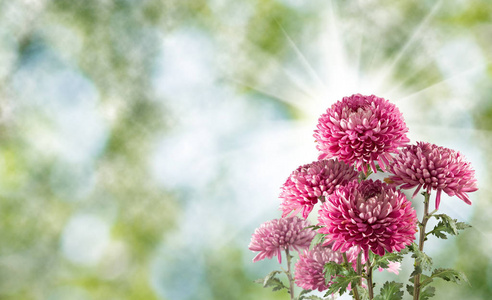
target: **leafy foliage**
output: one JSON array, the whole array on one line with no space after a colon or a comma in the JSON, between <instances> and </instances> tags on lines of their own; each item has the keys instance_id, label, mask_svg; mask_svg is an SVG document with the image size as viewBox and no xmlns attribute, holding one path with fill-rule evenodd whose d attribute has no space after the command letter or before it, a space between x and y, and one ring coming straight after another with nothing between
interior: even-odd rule
<instances>
[{"instance_id":1,"label":"leafy foliage","mask_svg":"<svg viewBox=\"0 0 492 300\"><path fill-rule=\"evenodd\" d=\"M347 276L340 276L334 277L331 281L333 282L332 283L328 289L324 296L326 297L330 295L338 292L341 295L345 293L349 284L352 284L353 287L357 281L361 279L361 276L358 275L354 272L355 275Z\"/></svg>"},{"instance_id":2,"label":"leafy foliage","mask_svg":"<svg viewBox=\"0 0 492 300\"><path fill-rule=\"evenodd\" d=\"M412 252L412 258L414 258L416 263L414 270L410 276L410 282L414 281L415 276L420 275L420 299L425 300L429 299L435 295L435 287L428 286L436 278L441 278L447 281L451 281L459 284L464 281L468 282L466 276L461 272L451 269L438 268L433 271L431 276L423 274L423 270L430 270L432 266L432 259L418 248L417 244L413 243L406 248ZM428 232L426 236L432 234L439 238L447 239L447 235L457 235L459 231L471 227L471 226L463 222L459 222L444 214L439 214L437 215L432 215L439 221L432 231ZM408 293L413 296L414 292L414 285L406 285Z\"/></svg>"},{"instance_id":3,"label":"leafy foliage","mask_svg":"<svg viewBox=\"0 0 492 300\"><path fill-rule=\"evenodd\" d=\"M422 269L421 267L417 265L417 266L414 267L414 271L410 274L410 277L413 277L419 274L422 274Z\"/></svg>"},{"instance_id":4,"label":"leafy foliage","mask_svg":"<svg viewBox=\"0 0 492 300\"><path fill-rule=\"evenodd\" d=\"M331 282L331 284L325 295L325 297L338 292L341 294L345 293L348 286L351 282L353 286L357 281L361 279L361 276L356 273L353 269L351 265L345 263L341 264L338 264L334 262L328 262L324 267L325 279L327 282Z\"/></svg>"},{"instance_id":5,"label":"leafy foliage","mask_svg":"<svg viewBox=\"0 0 492 300\"><path fill-rule=\"evenodd\" d=\"M320 297L315 295L309 295L311 296L300 297L299 300L322 300L324 299Z\"/></svg>"},{"instance_id":6,"label":"leafy foliage","mask_svg":"<svg viewBox=\"0 0 492 300\"><path fill-rule=\"evenodd\" d=\"M419 299L422 300L427 300L434 296L435 294L435 287L429 286L428 286L425 288L421 287L420 295ZM407 292L412 296L413 296L413 292L414 286L412 285L406 285Z\"/></svg>"},{"instance_id":7,"label":"leafy foliage","mask_svg":"<svg viewBox=\"0 0 492 300\"><path fill-rule=\"evenodd\" d=\"M317 233L314 237L312 241L311 240L310 249L311 249L317 245L323 242L324 242L325 238L327 235L328 234Z\"/></svg>"},{"instance_id":8,"label":"leafy foliage","mask_svg":"<svg viewBox=\"0 0 492 300\"><path fill-rule=\"evenodd\" d=\"M432 266L432 258L430 257L426 254L418 249L418 246L414 243L413 243L407 247L413 253L412 256L421 267L424 270L430 270Z\"/></svg>"},{"instance_id":9,"label":"leafy foliage","mask_svg":"<svg viewBox=\"0 0 492 300\"><path fill-rule=\"evenodd\" d=\"M403 291L400 289L404 286L403 285L402 283L393 282L395 281L389 282L387 280L383 286L380 291L380 295L377 296L373 299L378 300L401 300L403 295Z\"/></svg>"},{"instance_id":10,"label":"leafy foliage","mask_svg":"<svg viewBox=\"0 0 492 300\"><path fill-rule=\"evenodd\" d=\"M357 286L357 290L359 295L359 299L362 300L369 300L369 294L367 289L360 286ZM350 293L353 294L353 291Z\"/></svg>"},{"instance_id":11,"label":"leafy foliage","mask_svg":"<svg viewBox=\"0 0 492 300\"><path fill-rule=\"evenodd\" d=\"M309 225L311 226L304 227L303 230L307 230L310 229L315 231L316 230L323 228L325 226L315 225Z\"/></svg>"},{"instance_id":12,"label":"leafy foliage","mask_svg":"<svg viewBox=\"0 0 492 300\"><path fill-rule=\"evenodd\" d=\"M306 299L310 299L308 298L307 298L306 294L310 293L313 290L305 290L303 289L299 295L298 298L299 300Z\"/></svg>"},{"instance_id":13,"label":"leafy foliage","mask_svg":"<svg viewBox=\"0 0 492 300\"><path fill-rule=\"evenodd\" d=\"M414 271L410 274L410 278L409 281L413 283L415 279L413 278L417 275L420 275L420 287L421 291L426 285L430 284L433 280L431 277L425 274L422 274L422 268L419 266L415 266L415 267ZM413 292L414 286L413 284L411 285L406 285L406 288L409 294L413 296Z\"/></svg>"},{"instance_id":14,"label":"leafy foliage","mask_svg":"<svg viewBox=\"0 0 492 300\"><path fill-rule=\"evenodd\" d=\"M272 287L272 291L276 291L284 289L288 289L288 287L283 284L276 276L278 274L282 272L280 271L275 270L277 271L273 271L270 273L264 278L262 278L255 280L255 284L256 283L262 284L264 288L271 287Z\"/></svg>"},{"instance_id":15,"label":"leafy foliage","mask_svg":"<svg viewBox=\"0 0 492 300\"><path fill-rule=\"evenodd\" d=\"M442 278L442 279L460 284L462 282L468 282L468 280L462 272L451 269L438 268L433 271L431 276L428 276L422 273L420 280L421 284L420 299L423 300L427 300L435 295L435 287L427 286L429 284L436 278ZM409 294L413 296L413 285L406 285L407 290ZM412 281L412 279L409 280Z\"/></svg>"},{"instance_id":16,"label":"leafy foliage","mask_svg":"<svg viewBox=\"0 0 492 300\"><path fill-rule=\"evenodd\" d=\"M455 283L460 284L463 282L469 283L467 278L464 273L456 270L447 268L448 269L442 268L437 268L439 269L435 269L432 273L431 278L441 278L447 281L450 281Z\"/></svg>"},{"instance_id":17,"label":"leafy foliage","mask_svg":"<svg viewBox=\"0 0 492 300\"><path fill-rule=\"evenodd\" d=\"M448 239L446 234L451 235L458 235L458 231L466 229L472 226L464 222L459 222L455 219L452 218L445 214L438 214L432 216L439 220L440 220L433 230L427 233L426 235L431 234L439 238L444 239Z\"/></svg>"},{"instance_id":18,"label":"leafy foliage","mask_svg":"<svg viewBox=\"0 0 492 300\"><path fill-rule=\"evenodd\" d=\"M407 292L412 296L413 296L413 293L414 285L408 284L407 283L406 288ZM410 281L412 281L411 279Z\"/></svg>"},{"instance_id":19,"label":"leafy foliage","mask_svg":"<svg viewBox=\"0 0 492 300\"><path fill-rule=\"evenodd\" d=\"M423 274L421 274L420 277L420 287L422 288L427 285L433 281L433 279L427 275Z\"/></svg>"},{"instance_id":20,"label":"leafy foliage","mask_svg":"<svg viewBox=\"0 0 492 300\"><path fill-rule=\"evenodd\" d=\"M332 261L331 261L327 263L326 263L324 267L325 278L331 279L331 277L337 276L343 273L344 271L344 264L338 264Z\"/></svg>"},{"instance_id":21,"label":"leafy foliage","mask_svg":"<svg viewBox=\"0 0 492 300\"><path fill-rule=\"evenodd\" d=\"M391 252L393 253L386 252L384 256L375 255L371 251L369 256L371 261L372 261L371 265L375 267L380 267L385 269L389 267L389 262L400 262L404 259L404 254L408 254L408 249L406 248L399 252Z\"/></svg>"},{"instance_id":22,"label":"leafy foliage","mask_svg":"<svg viewBox=\"0 0 492 300\"><path fill-rule=\"evenodd\" d=\"M315 295L309 295L308 297L307 293L308 294L313 290L304 290L303 289L297 298L299 300L322 300L324 299L320 297Z\"/></svg>"},{"instance_id":23,"label":"leafy foliage","mask_svg":"<svg viewBox=\"0 0 492 300\"><path fill-rule=\"evenodd\" d=\"M421 289L420 298L418 299L423 300L427 300L434 296L435 294L435 287L429 286L422 290Z\"/></svg>"}]
</instances>

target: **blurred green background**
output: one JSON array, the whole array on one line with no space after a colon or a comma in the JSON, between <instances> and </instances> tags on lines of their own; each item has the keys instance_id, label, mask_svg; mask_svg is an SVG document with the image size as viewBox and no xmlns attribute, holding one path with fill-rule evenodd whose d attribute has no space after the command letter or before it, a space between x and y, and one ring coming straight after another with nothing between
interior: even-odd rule
<instances>
[{"instance_id":1,"label":"blurred green background","mask_svg":"<svg viewBox=\"0 0 492 300\"><path fill-rule=\"evenodd\" d=\"M487 0L412 1L242 0L5 0L0 2L0 259L0 299L288 299L285 293L275 294L251 282L278 267L275 260L252 263L253 254L247 248L254 229L267 220L280 217L278 194L280 186L295 167L317 159L312 133L319 117L332 103L353 93L375 94L393 101L404 114L413 142L423 140L459 150L474 164L480 190L470 196L474 204L469 207L455 197L442 199L442 211L474 225L455 239L428 242L428 252L439 267L455 267L465 272L472 285L438 284L436 299L490 299L492 295L492 209L490 180L492 164L492 3ZM404 281L412 269L407 264L399 279Z\"/></svg>"}]
</instances>

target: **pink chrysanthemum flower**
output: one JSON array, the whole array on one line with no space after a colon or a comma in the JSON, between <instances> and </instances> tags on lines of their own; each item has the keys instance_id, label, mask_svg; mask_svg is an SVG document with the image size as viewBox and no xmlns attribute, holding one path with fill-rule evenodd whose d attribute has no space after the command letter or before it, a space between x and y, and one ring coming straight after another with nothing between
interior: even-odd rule
<instances>
[{"instance_id":1,"label":"pink chrysanthemum flower","mask_svg":"<svg viewBox=\"0 0 492 300\"><path fill-rule=\"evenodd\" d=\"M341 252L332 250L331 247L326 247L319 245L317 245L310 251L305 250L304 253L299 256L299 259L295 266L295 283L300 287L307 290L315 290L322 291L328 289L330 285L326 283L324 273L324 265L331 261L340 264L343 262L343 257Z\"/></svg>"},{"instance_id":2,"label":"pink chrysanthemum flower","mask_svg":"<svg viewBox=\"0 0 492 300\"><path fill-rule=\"evenodd\" d=\"M337 160L322 160L307 164L299 167L292 173L284 184L280 196L283 200L280 208L283 212L281 217L285 217L294 211L293 216L302 211L302 216L306 219L316 203L317 203L320 197L327 197L336 189L340 186L345 184L353 180L357 179L358 175L354 168L344 163Z\"/></svg>"},{"instance_id":3,"label":"pink chrysanthemum flower","mask_svg":"<svg viewBox=\"0 0 492 300\"><path fill-rule=\"evenodd\" d=\"M408 129L398 108L387 100L372 95L366 96L356 94L349 97L345 97L331 106L319 119L314 135L317 142L317 149L321 152L319 159L335 157L350 165L354 164L358 170L367 174L369 164L373 171L377 172L375 161L378 161L380 167L384 170L392 158L390 153L397 153L397 148L406 145L409 141L406 135Z\"/></svg>"},{"instance_id":4,"label":"pink chrysanthemum flower","mask_svg":"<svg viewBox=\"0 0 492 300\"><path fill-rule=\"evenodd\" d=\"M398 185L402 184L401 188L406 189L417 187L413 195L413 197L417 194L422 187L429 193L432 189L437 190L436 201L436 209L438 209L442 191L451 196L455 195L466 203L471 205L471 201L466 193L478 190L476 181L473 170L470 163L466 161L460 153L450 149L424 142L417 142L417 145L409 145L402 149L390 165L389 171L395 175L389 177L388 180Z\"/></svg>"},{"instance_id":5,"label":"pink chrysanthemum flower","mask_svg":"<svg viewBox=\"0 0 492 300\"><path fill-rule=\"evenodd\" d=\"M328 234L325 244L333 243L332 249L345 252L351 247L355 246L364 251L364 255L367 260L369 250L380 256L384 255L385 251L392 252L401 250L415 239L417 220L416 213L404 194L395 188L378 180L366 180L359 183L355 181L341 187L333 193L321 207L318 220L320 225L325 225L318 232Z\"/></svg>"},{"instance_id":6,"label":"pink chrysanthemum flower","mask_svg":"<svg viewBox=\"0 0 492 300\"><path fill-rule=\"evenodd\" d=\"M281 251L288 249L289 250L295 250L299 252L305 249L309 248L311 242L316 233L312 230L303 228L311 225L308 221L297 217L286 218L276 219L263 223L260 227L256 229L252 237L249 247L250 250L259 252L252 261L255 262L266 258L270 259L274 256L278 256L279 263L281 263Z\"/></svg>"},{"instance_id":7,"label":"pink chrysanthemum flower","mask_svg":"<svg viewBox=\"0 0 492 300\"><path fill-rule=\"evenodd\" d=\"M305 250L303 254L300 254L299 259L295 266L295 283L304 289L323 291L329 288L331 281L327 284L325 280L324 269L325 264L331 261L339 264L343 263L343 255L340 251L335 251L329 246L323 246L319 244L309 251ZM357 256L359 251L355 247L347 250L347 257L349 262L351 263L355 271L356 269L356 264ZM366 263L363 258L363 263Z\"/></svg>"}]
</instances>

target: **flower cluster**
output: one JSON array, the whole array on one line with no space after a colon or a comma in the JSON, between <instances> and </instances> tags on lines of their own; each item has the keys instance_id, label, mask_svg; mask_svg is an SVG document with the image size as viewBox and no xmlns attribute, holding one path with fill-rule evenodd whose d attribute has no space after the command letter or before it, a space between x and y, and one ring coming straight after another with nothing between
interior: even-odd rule
<instances>
[{"instance_id":1,"label":"flower cluster","mask_svg":"<svg viewBox=\"0 0 492 300\"><path fill-rule=\"evenodd\" d=\"M412 279L415 283L420 282L420 267L423 244L430 233L445 239L445 233L457 234L456 221L442 214L435 216L447 220L440 223L429 233L424 230L427 222L434 212L429 213L428 206L431 192L436 191L436 210L438 209L443 191L450 196L456 196L466 203L471 204L468 193L478 190L473 168L459 152L422 141L410 146L407 136L408 129L398 108L387 100L374 96L356 94L335 103L320 117L314 134L320 154L317 161L300 166L291 173L281 188L280 194L282 217L263 223L253 234L249 249L258 253L252 261L256 261L277 256L280 264L283 250L286 254L288 266L289 292L293 300L293 284L303 289L343 293L352 283L368 290L369 299L373 299L372 269L385 269L398 275L400 261L389 261L387 255L401 261L403 248L414 252L415 268ZM425 210L422 221L418 220L414 207L402 190L416 188L412 198L423 188ZM274 285L274 290L288 287L270 275L281 271L274 271L262 281L265 286ZM318 202L321 202L315 226L311 226L307 220ZM293 278L290 268L290 251L298 251L298 257ZM382 181L368 178L371 174L380 171L390 174ZM415 284L413 294L418 296L420 292L419 284ZM420 234L418 251L416 245L416 233ZM356 299L357 289L353 290ZM388 288L381 291L392 291Z\"/></svg>"}]
</instances>

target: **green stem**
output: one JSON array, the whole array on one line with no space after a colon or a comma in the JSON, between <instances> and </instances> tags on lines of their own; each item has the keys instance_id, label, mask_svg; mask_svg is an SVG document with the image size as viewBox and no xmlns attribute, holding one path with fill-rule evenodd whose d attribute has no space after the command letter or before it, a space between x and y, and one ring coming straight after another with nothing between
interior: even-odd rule
<instances>
[{"instance_id":1,"label":"green stem","mask_svg":"<svg viewBox=\"0 0 492 300\"><path fill-rule=\"evenodd\" d=\"M428 221L430 217L435 211L434 211L429 214L429 200L430 194L425 192L423 194L425 198L424 201L424 214L422 220L422 221L419 225L420 236L419 239L419 249L421 252L423 251L426 234L425 230L427 222ZM413 300L419 300L421 283L420 282L420 274L417 274L414 278L414 283ZM421 264L416 260L414 266L417 267Z\"/></svg>"},{"instance_id":2,"label":"green stem","mask_svg":"<svg viewBox=\"0 0 492 300\"><path fill-rule=\"evenodd\" d=\"M288 278L289 282L289 291L291 300L294 300L294 280L292 276L291 269L291 257L289 253L289 249L287 248L285 251L287 259L287 270L286 274Z\"/></svg>"},{"instance_id":3,"label":"green stem","mask_svg":"<svg viewBox=\"0 0 492 300\"><path fill-rule=\"evenodd\" d=\"M360 300L359 293L358 295L357 285L359 284L354 285L351 286L354 296L356 300ZM346 253L342 253L345 264L347 264L347 268L348 267L352 268L351 264L350 264L346 255ZM359 257L357 258L360 258L360 254Z\"/></svg>"},{"instance_id":4,"label":"green stem","mask_svg":"<svg viewBox=\"0 0 492 300\"><path fill-rule=\"evenodd\" d=\"M361 251L358 253L356 265L357 273L360 277L362 273L362 251ZM360 282L362 279L361 277L361 279Z\"/></svg>"},{"instance_id":5,"label":"green stem","mask_svg":"<svg viewBox=\"0 0 492 300\"><path fill-rule=\"evenodd\" d=\"M354 297L355 295L356 300L359 300L360 298L358 292L358 287L360 283L361 285L362 278L361 273L362 275L362 262L361 264L362 251L360 251L358 255L357 260L356 266L357 270L356 270L358 275L361 276L360 280L358 280L357 284L354 286L352 288L354 292Z\"/></svg>"},{"instance_id":6,"label":"green stem","mask_svg":"<svg viewBox=\"0 0 492 300\"><path fill-rule=\"evenodd\" d=\"M373 286L372 277L372 272L373 268L371 264L369 259L368 259L366 264L367 268L367 282L368 286L369 298L371 300L374 298Z\"/></svg>"}]
</instances>

